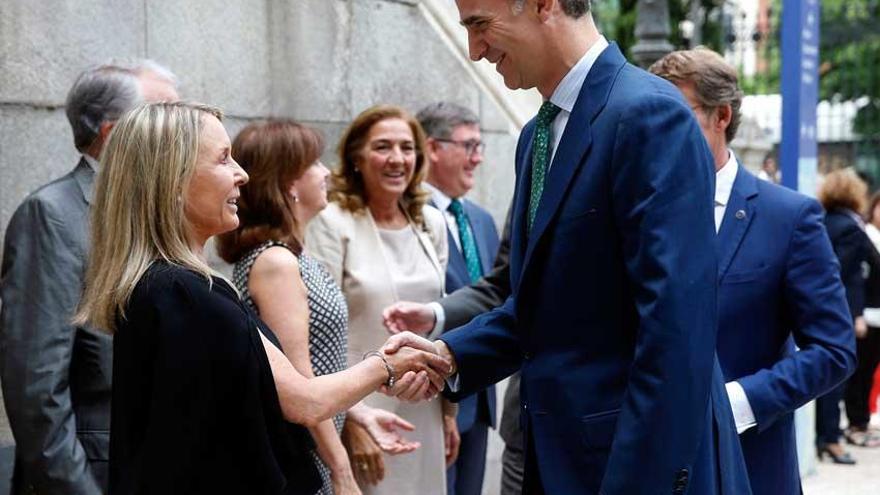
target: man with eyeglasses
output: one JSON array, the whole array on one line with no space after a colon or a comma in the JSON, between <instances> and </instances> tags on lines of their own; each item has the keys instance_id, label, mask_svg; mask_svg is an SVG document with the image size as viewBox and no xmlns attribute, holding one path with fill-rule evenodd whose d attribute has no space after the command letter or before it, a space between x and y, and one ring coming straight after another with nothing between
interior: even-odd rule
<instances>
[{"instance_id":1,"label":"man with eyeglasses","mask_svg":"<svg viewBox=\"0 0 880 495\"><path fill-rule=\"evenodd\" d=\"M425 106L416 116L427 134L426 152L430 165L425 186L432 193L432 204L443 212L447 223L448 241L450 248L446 282L447 294L469 285L491 271L499 244L497 228L488 211L464 197L474 186L476 168L482 163L484 147L482 142L478 117L471 110L446 101ZM496 402L494 385L462 400L459 405L456 428L461 436L457 460L454 449L455 439L447 439L447 490L450 495L477 495L481 493L485 466L488 429L495 426ZM443 328L443 308L433 303L436 319L435 328ZM450 423L444 430L448 435L456 429ZM443 418L449 422L456 422L456 418Z\"/></svg>"}]
</instances>

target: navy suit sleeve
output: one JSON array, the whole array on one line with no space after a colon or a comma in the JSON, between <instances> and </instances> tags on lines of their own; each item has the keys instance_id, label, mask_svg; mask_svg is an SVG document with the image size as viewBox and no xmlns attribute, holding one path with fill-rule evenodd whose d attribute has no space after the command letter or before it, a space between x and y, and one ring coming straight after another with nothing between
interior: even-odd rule
<instances>
[{"instance_id":1,"label":"navy suit sleeve","mask_svg":"<svg viewBox=\"0 0 880 495\"><path fill-rule=\"evenodd\" d=\"M737 380L745 391L760 431L769 427L775 420L834 387L851 374L855 366L854 335L844 289L838 274L838 264L822 220L823 210L815 200L808 200L802 207L789 246L784 286L784 304L788 319L793 325L793 337L800 350L771 367Z\"/></svg>"},{"instance_id":2,"label":"navy suit sleeve","mask_svg":"<svg viewBox=\"0 0 880 495\"><path fill-rule=\"evenodd\" d=\"M658 92L644 97L622 116L617 129L611 178L614 214L621 238L627 275L639 321L630 373L600 493L608 495L661 493L671 491L677 474L694 467L700 444L713 438L706 427L714 367L716 327L716 260L713 246L715 236L712 206L714 171L711 155L690 110L678 99Z\"/></svg>"},{"instance_id":3,"label":"navy suit sleeve","mask_svg":"<svg viewBox=\"0 0 880 495\"><path fill-rule=\"evenodd\" d=\"M504 304L472 320L467 324L450 332L445 333L441 338L447 345L454 356L459 370L459 388L455 394L449 394L454 399L464 397L495 383L518 370L521 365L522 354L515 328L515 295L510 294L511 284L509 257L510 242L509 238L511 217L514 206L511 206L506 227L507 243L502 247L490 280L481 279L477 285L483 284L484 288L481 292L506 299ZM524 128L519 138L516 153L517 171L521 170L523 164L525 144L531 139L533 125L529 123Z\"/></svg>"}]
</instances>

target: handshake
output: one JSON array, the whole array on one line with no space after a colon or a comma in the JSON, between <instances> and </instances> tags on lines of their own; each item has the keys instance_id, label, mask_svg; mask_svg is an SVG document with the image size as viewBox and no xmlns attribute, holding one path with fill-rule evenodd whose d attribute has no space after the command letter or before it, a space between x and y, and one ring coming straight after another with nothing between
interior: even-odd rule
<instances>
[{"instance_id":1,"label":"handshake","mask_svg":"<svg viewBox=\"0 0 880 495\"><path fill-rule=\"evenodd\" d=\"M446 379L456 371L454 358L445 343L439 340L432 342L425 338L405 330L413 330L420 333L429 331L433 327L434 317L432 309L423 304L401 302L390 306L383 311L384 324L392 335L380 349L395 378L393 387L383 386L381 390L387 395L411 402L433 399L444 389Z\"/></svg>"}]
</instances>

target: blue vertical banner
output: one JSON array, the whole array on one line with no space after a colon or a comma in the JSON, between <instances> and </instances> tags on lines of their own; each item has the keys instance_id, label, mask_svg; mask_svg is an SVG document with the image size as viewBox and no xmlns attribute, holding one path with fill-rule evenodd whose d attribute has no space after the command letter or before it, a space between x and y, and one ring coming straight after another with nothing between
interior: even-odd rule
<instances>
[{"instance_id":1,"label":"blue vertical banner","mask_svg":"<svg viewBox=\"0 0 880 495\"><path fill-rule=\"evenodd\" d=\"M820 0L783 0L781 33L782 63L781 83L782 101L782 141L780 147L780 161L783 185L812 196L816 194L817 156L817 113L819 74L819 28Z\"/></svg>"}]
</instances>

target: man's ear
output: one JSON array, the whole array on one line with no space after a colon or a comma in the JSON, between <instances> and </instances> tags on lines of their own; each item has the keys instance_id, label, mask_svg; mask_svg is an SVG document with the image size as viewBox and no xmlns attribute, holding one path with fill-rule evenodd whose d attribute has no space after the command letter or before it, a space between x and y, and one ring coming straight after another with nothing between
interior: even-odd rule
<instances>
[{"instance_id":1,"label":"man's ear","mask_svg":"<svg viewBox=\"0 0 880 495\"><path fill-rule=\"evenodd\" d=\"M106 121L101 123L99 127L99 136L102 143L106 143L112 130L116 123L115 119L114 121Z\"/></svg>"},{"instance_id":2,"label":"man's ear","mask_svg":"<svg viewBox=\"0 0 880 495\"><path fill-rule=\"evenodd\" d=\"M715 123L716 129L724 133L729 126L732 120L732 108L730 104L725 104L716 108L715 115Z\"/></svg>"},{"instance_id":3,"label":"man's ear","mask_svg":"<svg viewBox=\"0 0 880 495\"><path fill-rule=\"evenodd\" d=\"M534 12L540 21L545 22L549 19L553 11L558 5L558 0L533 0L534 6Z\"/></svg>"},{"instance_id":4,"label":"man's ear","mask_svg":"<svg viewBox=\"0 0 880 495\"><path fill-rule=\"evenodd\" d=\"M431 137L426 139L426 152L428 160L428 163L436 162L439 158L437 154L439 150L442 145L442 143Z\"/></svg>"}]
</instances>

